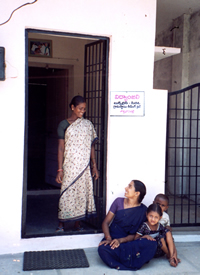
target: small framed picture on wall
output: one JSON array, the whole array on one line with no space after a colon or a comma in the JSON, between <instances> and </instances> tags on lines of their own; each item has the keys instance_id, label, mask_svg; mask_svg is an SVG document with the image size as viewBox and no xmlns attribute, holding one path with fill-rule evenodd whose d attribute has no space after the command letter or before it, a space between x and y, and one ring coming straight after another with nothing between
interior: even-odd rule
<instances>
[{"instance_id":1,"label":"small framed picture on wall","mask_svg":"<svg viewBox=\"0 0 200 275\"><path fill-rule=\"evenodd\" d=\"M52 40L45 40L29 39L29 56L35 57L52 58Z\"/></svg>"}]
</instances>

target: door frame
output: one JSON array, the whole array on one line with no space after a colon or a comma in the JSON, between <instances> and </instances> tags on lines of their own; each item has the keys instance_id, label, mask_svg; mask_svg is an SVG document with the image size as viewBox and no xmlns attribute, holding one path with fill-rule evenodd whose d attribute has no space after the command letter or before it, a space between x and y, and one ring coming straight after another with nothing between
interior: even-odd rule
<instances>
[{"instance_id":1,"label":"door frame","mask_svg":"<svg viewBox=\"0 0 200 275\"><path fill-rule=\"evenodd\" d=\"M27 203L27 175L28 143L28 68L29 64L28 59L28 34L31 33L44 34L60 36L65 36L69 38L74 38L100 40L107 40L106 57L107 55L106 62L106 75L105 86L106 84L105 91L105 113L106 113L104 122L105 128L105 132L104 137L105 135L104 143L105 141L104 163L104 167L105 171L104 175L104 208L105 210L106 198L106 176L107 144L107 128L108 122L107 124L108 116L108 71L109 49L109 41L110 41L109 37L89 35L83 34L63 32L51 31L40 30L27 28L25 31L25 119L24 142L24 151L23 184L22 205L22 209L21 232L21 238L27 238L26 231L26 225ZM42 237L46 237L45 235Z\"/></svg>"}]
</instances>

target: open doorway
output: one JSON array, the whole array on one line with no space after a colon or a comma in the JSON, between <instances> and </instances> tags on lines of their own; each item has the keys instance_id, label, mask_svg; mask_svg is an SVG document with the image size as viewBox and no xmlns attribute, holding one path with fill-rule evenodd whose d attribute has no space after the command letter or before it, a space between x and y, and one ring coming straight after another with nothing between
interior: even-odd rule
<instances>
[{"instance_id":1,"label":"open doorway","mask_svg":"<svg viewBox=\"0 0 200 275\"><path fill-rule=\"evenodd\" d=\"M25 141L24 176L23 203L22 228L22 237L27 238L29 237L50 236L56 235L55 230L58 224L57 216L60 187L55 181L57 170L57 129L58 123L69 115L70 111L68 107L70 101L73 96L79 94L85 96L84 87L85 77L84 73L85 53L85 45L100 40L99 37L75 37L68 34L53 33L30 30L26 30L26 81L26 118ZM102 98L97 99L98 104L102 107L103 114L99 113L98 126L96 120L92 121L100 137L100 141L96 149L97 159L99 160L100 178L97 183L94 192L97 211L97 219L84 221L84 225L85 229L82 234L101 232L101 223L105 214L105 191L106 177L105 165L106 159L107 111L107 64L106 66L102 80L104 89ZM37 40L47 39L51 42L52 50L52 54L51 58L40 56L35 57L28 55L29 51L29 38ZM65 232L62 234L78 234L72 231L73 224L69 222L65 226ZM108 50L106 50L104 57L104 64L108 63ZM101 38L106 41L106 49L108 49L108 38ZM89 98L87 95L87 100L89 103Z\"/></svg>"}]
</instances>

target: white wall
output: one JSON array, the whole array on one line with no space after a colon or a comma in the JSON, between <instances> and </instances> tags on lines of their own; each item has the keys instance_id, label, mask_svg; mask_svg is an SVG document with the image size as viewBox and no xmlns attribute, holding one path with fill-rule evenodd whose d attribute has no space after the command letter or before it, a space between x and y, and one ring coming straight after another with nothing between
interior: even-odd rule
<instances>
[{"instance_id":1,"label":"white wall","mask_svg":"<svg viewBox=\"0 0 200 275\"><path fill-rule=\"evenodd\" d=\"M156 8L156 0L126 0L122 1L110 0L103 0L99 1L89 0L64 1L56 0L41 1L22 8L15 12L8 23L0 27L1 46L6 48L6 80L0 83L0 114L1 136L0 151L1 173L0 196L1 244L0 253L19 252L27 249L38 250L48 248L52 249L64 247L80 247L80 242L82 247L96 246L101 236L100 234L81 237L68 236L48 238L21 240L21 221L23 173L24 128L25 70L25 29L28 28L104 36L110 37L109 69L109 91L145 91L145 117L135 118L120 118L116 117L108 118L108 134L107 205L108 207L115 196L122 195L124 188L132 178L142 179L147 186L148 194L145 199L146 204L151 202L155 193L164 191L164 168L166 108L166 91L152 91ZM1 22L5 22L16 7L25 3L21 0L5 2L0 12Z\"/></svg>"},{"instance_id":2,"label":"white wall","mask_svg":"<svg viewBox=\"0 0 200 275\"><path fill-rule=\"evenodd\" d=\"M110 158L108 164L109 168L108 183L109 181L108 192L108 207L116 197L124 195L124 189L132 179L138 179L144 182L147 188L147 194L145 197L143 202L147 205L151 204L156 194L164 192L165 156L166 121L167 103L167 91L161 90L145 90L145 117L131 117L127 118L123 117L110 117L110 137L108 146Z\"/></svg>"}]
</instances>

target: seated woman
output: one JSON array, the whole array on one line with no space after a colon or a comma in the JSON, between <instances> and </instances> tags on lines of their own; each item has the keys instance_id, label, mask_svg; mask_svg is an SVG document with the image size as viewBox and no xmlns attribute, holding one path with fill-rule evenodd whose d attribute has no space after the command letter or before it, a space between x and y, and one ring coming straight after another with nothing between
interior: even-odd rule
<instances>
[{"instance_id":1,"label":"seated woman","mask_svg":"<svg viewBox=\"0 0 200 275\"><path fill-rule=\"evenodd\" d=\"M135 234L140 226L146 219L146 213L147 207L141 203L146 193L146 186L140 181L133 179L125 189L125 198L118 198L113 202L107 215L102 224L102 228L104 235L104 239L99 243L98 252L100 257L109 267L124 270L137 270L143 266L147 262L154 257L157 247L157 243L144 239L139 239L134 241Z\"/></svg>"}]
</instances>

